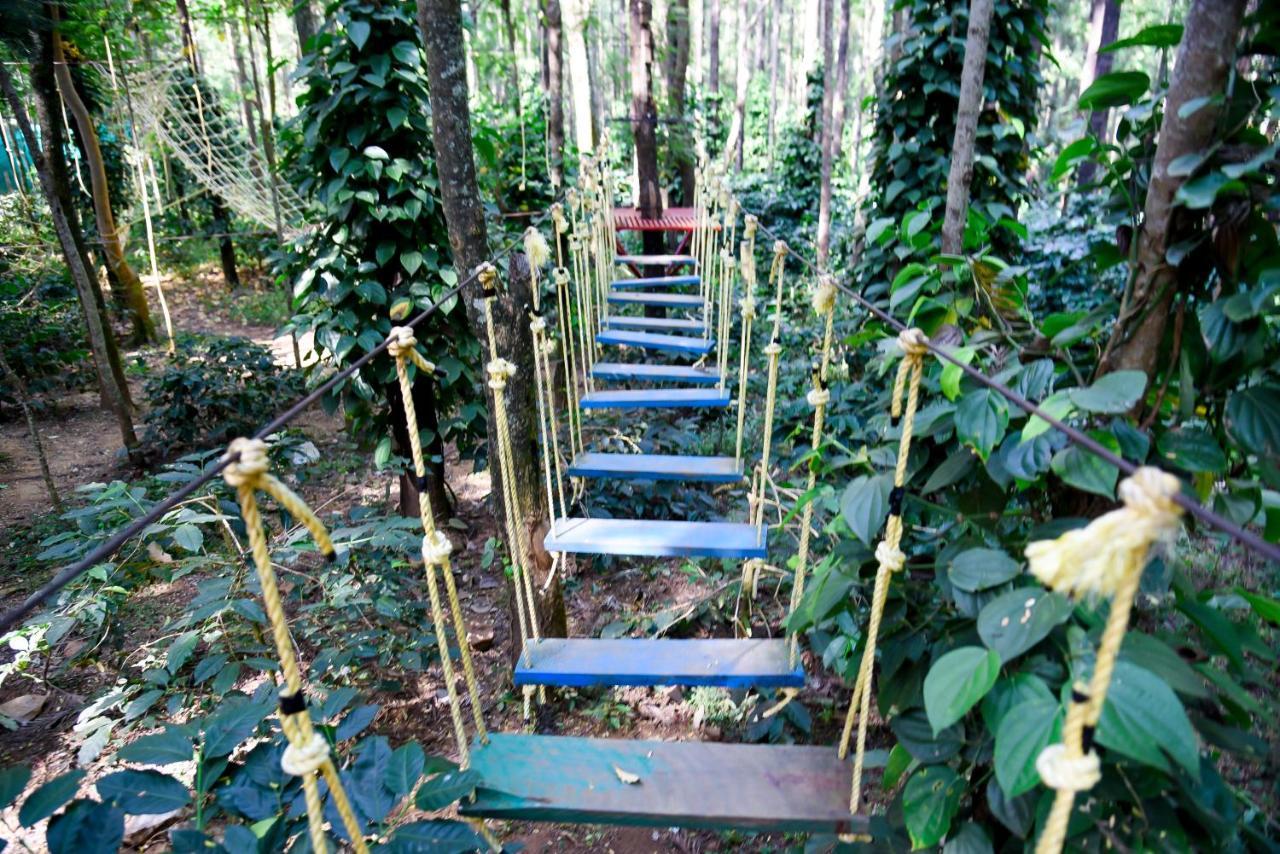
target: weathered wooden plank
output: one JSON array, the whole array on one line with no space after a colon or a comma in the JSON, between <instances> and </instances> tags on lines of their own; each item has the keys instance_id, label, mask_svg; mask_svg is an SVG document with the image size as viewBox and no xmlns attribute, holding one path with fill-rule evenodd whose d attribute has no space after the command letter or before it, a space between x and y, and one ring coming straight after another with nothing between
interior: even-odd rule
<instances>
[{"instance_id":1,"label":"weathered wooden plank","mask_svg":"<svg viewBox=\"0 0 1280 854\"><path fill-rule=\"evenodd\" d=\"M598 344L625 346L654 350L688 353L702 355L712 351L715 342L707 338L626 330L608 329L597 334L596 339Z\"/></svg>"},{"instance_id":2,"label":"weathered wooden plank","mask_svg":"<svg viewBox=\"0 0 1280 854\"><path fill-rule=\"evenodd\" d=\"M731 399L728 391L714 388L661 388L637 390L633 389L597 391L583 396L578 403L584 409L692 408L721 408L729 406Z\"/></svg>"},{"instance_id":3,"label":"weathered wooden plank","mask_svg":"<svg viewBox=\"0 0 1280 854\"><path fill-rule=\"evenodd\" d=\"M702 281L700 275L674 275L670 276L616 279L611 284L612 288L623 289L632 287L637 288L655 288L697 285Z\"/></svg>"},{"instance_id":4,"label":"weathered wooden plank","mask_svg":"<svg viewBox=\"0 0 1280 854\"><path fill-rule=\"evenodd\" d=\"M486 744L474 743L471 764L483 781L474 801L461 807L463 815L507 819L665 827L730 828L771 832L865 833L872 827L867 817L849 812L851 762L838 759L835 747L612 740L579 737L493 733Z\"/></svg>"},{"instance_id":5,"label":"weathered wooden plank","mask_svg":"<svg viewBox=\"0 0 1280 854\"><path fill-rule=\"evenodd\" d=\"M611 315L605 317L603 323L606 328L615 329L632 329L663 332L674 331L705 332L707 327L703 320L695 318L679 318L667 317L655 318L639 316Z\"/></svg>"},{"instance_id":6,"label":"weathered wooden plank","mask_svg":"<svg viewBox=\"0 0 1280 854\"><path fill-rule=\"evenodd\" d=\"M615 258L616 264L642 266L661 266L665 267L678 266L692 266L696 264L696 259L689 255L662 254L654 255L620 255Z\"/></svg>"},{"instance_id":7,"label":"weathered wooden plank","mask_svg":"<svg viewBox=\"0 0 1280 854\"><path fill-rule=\"evenodd\" d=\"M740 482L744 476L742 463L733 457L648 454L631 454L584 452L575 457L568 469L569 476L600 478L646 480L670 480L724 483Z\"/></svg>"},{"instance_id":8,"label":"weathered wooden plank","mask_svg":"<svg viewBox=\"0 0 1280 854\"><path fill-rule=\"evenodd\" d=\"M697 308L703 306L704 300L702 296L697 294L685 294L655 293L624 291L612 291L608 296L608 302L618 304L635 304L676 308Z\"/></svg>"},{"instance_id":9,"label":"weathered wooden plank","mask_svg":"<svg viewBox=\"0 0 1280 854\"><path fill-rule=\"evenodd\" d=\"M597 686L642 686L663 685L710 686L741 689L803 687L805 676L802 664L790 665L786 639L738 639L594 638L529 640L513 674L515 685L546 685L570 687Z\"/></svg>"},{"instance_id":10,"label":"weathered wooden plank","mask_svg":"<svg viewBox=\"0 0 1280 854\"><path fill-rule=\"evenodd\" d=\"M668 382L678 382L699 385L715 385L720 381L717 372L688 365L660 365L641 363L623 363L597 362L592 370L592 376L598 379L618 381L634 381L659 383Z\"/></svg>"},{"instance_id":11,"label":"weathered wooden plank","mask_svg":"<svg viewBox=\"0 0 1280 854\"><path fill-rule=\"evenodd\" d=\"M618 519L559 518L554 524L551 533L543 540L546 551L625 556L677 557L764 558L767 552L767 526L761 529L746 523Z\"/></svg>"}]
</instances>

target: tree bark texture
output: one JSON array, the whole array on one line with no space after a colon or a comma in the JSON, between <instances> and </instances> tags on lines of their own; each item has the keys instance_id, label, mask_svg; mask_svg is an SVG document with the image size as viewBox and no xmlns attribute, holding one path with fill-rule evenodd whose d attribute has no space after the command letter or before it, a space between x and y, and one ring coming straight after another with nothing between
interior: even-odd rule
<instances>
[{"instance_id":1,"label":"tree bark texture","mask_svg":"<svg viewBox=\"0 0 1280 854\"><path fill-rule=\"evenodd\" d=\"M296 0L292 8L292 18L297 36L299 56L304 55L307 51L308 42L317 34L319 29L315 12L309 0Z\"/></svg>"},{"instance_id":2,"label":"tree bark texture","mask_svg":"<svg viewBox=\"0 0 1280 854\"><path fill-rule=\"evenodd\" d=\"M1096 79L1110 72L1113 66L1115 53L1100 51L1117 39L1120 13L1120 0L1094 0L1091 16L1090 38L1081 83L1081 92ZM1102 142L1106 133L1109 110L1101 109L1090 113L1088 124L1091 134ZM1096 173L1096 163L1091 159L1086 159L1077 170L1077 184L1082 186L1092 182Z\"/></svg>"},{"instance_id":3,"label":"tree bark texture","mask_svg":"<svg viewBox=\"0 0 1280 854\"><path fill-rule=\"evenodd\" d=\"M748 95L753 64L750 60L748 42L760 16L763 12L767 0L761 0L749 22L745 20L746 6L740 10L739 28L740 32L737 40L738 52L735 68L735 101L725 151L725 165L735 164L738 169L742 168L745 131L745 103Z\"/></svg>"},{"instance_id":4,"label":"tree bark texture","mask_svg":"<svg viewBox=\"0 0 1280 854\"><path fill-rule=\"evenodd\" d=\"M720 39L721 11L720 0L704 0L707 4L708 32L708 40L707 92L711 97L719 94Z\"/></svg>"},{"instance_id":5,"label":"tree bark texture","mask_svg":"<svg viewBox=\"0 0 1280 854\"><path fill-rule=\"evenodd\" d=\"M821 28L824 87L821 107L820 160L820 181L819 210L816 237L816 253L817 263L820 268L825 268L829 254L831 221L831 205L834 139L833 112L837 83L833 50L831 26ZM833 13L833 0L822 0L822 17L830 23Z\"/></svg>"},{"instance_id":6,"label":"tree bark texture","mask_svg":"<svg viewBox=\"0 0 1280 854\"><path fill-rule=\"evenodd\" d=\"M129 315L135 341L141 343L153 340L155 329L142 282L125 257L113 213L106 169L94 121L74 84L66 59L60 32L57 26L58 14L56 5L50 7L55 26L50 35L56 80L64 102L69 109L84 148L90 177L92 206L107 266L119 284Z\"/></svg>"},{"instance_id":7,"label":"tree bark texture","mask_svg":"<svg viewBox=\"0 0 1280 854\"><path fill-rule=\"evenodd\" d=\"M843 137L849 98L849 58L852 11L850 7L850 0L839 0L839 26L836 44L836 65L835 72L836 88L834 94L832 120L833 131L832 142L832 163L838 162L842 154Z\"/></svg>"},{"instance_id":8,"label":"tree bark texture","mask_svg":"<svg viewBox=\"0 0 1280 854\"><path fill-rule=\"evenodd\" d=\"M645 218L656 218L662 215L662 203L658 173L656 132L657 114L653 96L653 80L654 48L651 26L652 0L629 0L631 112L632 131L635 140L638 180L638 205Z\"/></svg>"},{"instance_id":9,"label":"tree bark texture","mask_svg":"<svg viewBox=\"0 0 1280 854\"><path fill-rule=\"evenodd\" d=\"M949 169L945 214L941 238L942 253L955 254L961 253L970 195L978 119L983 101L983 85L993 0L970 0L968 25L955 132Z\"/></svg>"},{"instance_id":10,"label":"tree bark texture","mask_svg":"<svg viewBox=\"0 0 1280 854\"><path fill-rule=\"evenodd\" d=\"M680 186L675 197L680 205L691 206L693 202L695 179L694 144L690 123L685 122L687 78L690 50L690 19L689 0L673 0L668 7L666 76L669 106L668 117L674 123L669 126L669 140L673 170L678 175Z\"/></svg>"},{"instance_id":11,"label":"tree bark texture","mask_svg":"<svg viewBox=\"0 0 1280 854\"><path fill-rule=\"evenodd\" d=\"M99 380L102 403L115 414L124 445L132 454L138 444L132 421L132 405L112 330L108 322L101 291L88 263L81 230L73 202L65 159L64 139L61 126L54 117L56 95L51 47L46 36L36 33L38 60L32 63L30 75L37 120L41 127L39 143L6 67L0 63L0 88L16 118L22 136L32 157L64 257L77 291Z\"/></svg>"},{"instance_id":12,"label":"tree bark texture","mask_svg":"<svg viewBox=\"0 0 1280 854\"><path fill-rule=\"evenodd\" d=\"M562 7L567 40L570 84L573 104L574 138L579 154L584 155L593 152L592 117L592 85L600 82L591 80L590 67L585 37L585 26L587 14L587 0L563 0Z\"/></svg>"},{"instance_id":13,"label":"tree bark texture","mask_svg":"<svg viewBox=\"0 0 1280 854\"><path fill-rule=\"evenodd\" d=\"M1168 91L1133 261L1132 289L1124 301L1109 345L1098 371L1099 375L1121 370L1140 370L1153 377L1178 284L1177 270L1166 261L1167 249L1178 240L1176 195L1186 177L1169 175L1169 166L1176 158L1199 151L1211 144L1222 107L1212 103L1181 117L1182 106L1192 101L1211 98L1223 92L1235 52L1246 0L1194 0L1186 19L1184 32Z\"/></svg>"},{"instance_id":14,"label":"tree bark texture","mask_svg":"<svg viewBox=\"0 0 1280 854\"><path fill-rule=\"evenodd\" d=\"M473 153L459 0L417 0L417 12L427 59L432 125L441 195L455 269L463 277L487 261L489 252L484 210L477 184ZM525 307L533 301L527 261L522 253L512 254L505 296L494 301L495 341L498 355L516 365L520 373L505 389L514 464L512 475L521 506L509 509L498 497L504 494L500 470L493 390L485 391L488 408L488 442L493 491L499 514L514 513L513 524L526 533L525 565L534 568L534 588L541 591L551 562L541 543L547 529L547 509L543 503L537 452L538 423L529 373L532 369L532 339ZM558 579L538 600L539 621L546 636L565 635L563 594ZM465 289L463 296L471 323L482 343L487 339L479 281ZM519 543L507 543L510 554L518 554Z\"/></svg>"},{"instance_id":15,"label":"tree bark texture","mask_svg":"<svg viewBox=\"0 0 1280 854\"><path fill-rule=\"evenodd\" d=\"M508 65L511 91L509 95L513 106L517 122L522 121L523 109L520 84L519 55L516 48L515 28L511 10L510 0L500 0L500 6L508 54Z\"/></svg>"},{"instance_id":16,"label":"tree bark texture","mask_svg":"<svg viewBox=\"0 0 1280 854\"><path fill-rule=\"evenodd\" d=\"M549 168L552 185L559 188L563 183L565 129L564 120L562 24L560 0L544 0L543 5L545 33L545 45L546 92L548 103L548 122Z\"/></svg>"}]
</instances>

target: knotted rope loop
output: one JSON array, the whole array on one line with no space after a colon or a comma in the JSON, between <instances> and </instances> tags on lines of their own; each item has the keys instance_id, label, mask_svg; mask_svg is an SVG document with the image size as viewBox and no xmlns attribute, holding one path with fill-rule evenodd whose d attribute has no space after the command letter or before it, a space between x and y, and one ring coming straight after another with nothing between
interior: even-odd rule
<instances>
[{"instance_id":1,"label":"knotted rope loop","mask_svg":"<svg viewBox=\"0 0 1280 854\"><path fill-rule=\"evenodd\" d=\"M782 352L782 346L777 342L772 340L764 349L764 353L771 357L776 356Z\"/></svg>"},{"instance_id":2,"label":"knotted rope loop","mask_svg":"<svg viewBox=\"0 0 1280 854\"><path fill-rule=\"evenodd\" d=\"M222 459L236 459L223 470L223 477L226 483L232 487L249 486L257 486L270 467L267 444L262 440L246 438L237 438L230 443Z\"/></svg>"},{"instance_id":3,"label":"knotted rope loop","mask_svg":"<svg viewBox=\"0 0 1280 854\"><path fill-rule=\"evenodd\" d=\"M550 211L554 226L557 234L563 234L567 232L569 228L569 223L564 213L563 205L558 202L551 206Z\"/></svg>"},{"instance_id":4,"label":"knotted rope loop","mask_svg":"<svg viewBox=\"0 0 1280 854\"><path fill-rule=\"evenodd\" d=\"M897 546L885 540L881 540L876 547L875 556L879 566L892 573L900 572L905 567L906 556Z\"/></svg>"},{"instance_id":5,"label":"knotted rope loop","mask_svg":"<svg viewBox=\"0 0 1280 854\"><path fill-rule=\"evenodd\" d=\"M536 270L545 265L550 260L550 248L545 238L535 226L528 226L523 235L523 244L526 255L532 268Z\"/></svg>"},{"instance_id":6,"label":"knotted rope loop","mask_svg":"<svg viewBox=\"0 0 1280 854\"><path fill-rule=\"evenodd\" d=\"M753 214L747 214L744 219L744 229L743 233L744 239L750 240L754 237L758 226L758 217Z\"/></svg>"},{"instance_id":7,"label":"knotted rope loop","mask_svg":"<svg viewBox=\"0 0 1280 854\"><path fill-rule=\"evenodd\" d=\"M412 328L405 326L396 326L391 328L388 337L387 352L394 358L408 357L408 351L413 349L416 345L417 341Z\"/></svg>"},{"instance_id":8,"label":"knotted rope loop","mask_svg":"<svg viewBox=\"0 0 1280 854\"><path fill-rule=\"evenodd\" d=\"M431 533L424 536L422 543L422 553L424 562L429 566L447 566L449 560L453 550L452 544L448 537L441 530L437 529Z\"/></svg>"},{"instance_id":9,"label":"knotted rope loop","mask_svg":"<svg viewBox=\"0 0 1280 854\"><path fill-rule=\"evenodd\" d=\"M561 267L557 267L553 273L555 283L558 287L563 288L568 286L570 279L569 271L565 268Z\"/></svg>"},{"instance_id":10,"label":"knotted rope loop","mask_svg":"<svg viewBox=\"0 0 1280 854\"><path fill-rule=\"evenodd\" d=\"M757 316L757 302L752 296L748 295L739 301L742 317L746 320L754 320Z\"/></svg>"},{"instance_id":11,"label":"knotted rope loop","mask_svg":"<svg viewBox=\"0 0 1280 854\"><path fill-rule=\"evenodd\" d=\"M787 244L781 240L776 240L773 246L774 255L770 270L769 281L772 285L777 280L784 266L786 257L789 251Z\"/></svg>"},{"instance_id":12,"label":"knotted rope loop","mask_svg":"<svg viewBox=\"0 0 1280 854\"><path fill-rule=\"evenodd\" d=\"M900 332L897 339L900 347L907 356L921 358L928 353L928 338L920 328L911 327Z\"/></svg>"},{"instance_id":13,"label":"knotted rope loop","mask_svg":"<svg viewBox=\"0 0 1280 854\"><path fill-rule=\"evenodd\" d=\"M321 769L330 759L330 746L326 738L319 731L313 731L310 739L300 744L290 743L286 748L281 760L281 767L288 774L300 777L313 774Z\"/></svg>"},{"instance_id":14,"label":"knotted rope loop","mask_svg":"<svg viewBox=\"0 0 1280 854\"><path fill-rule=\"evenodd\" d=\"M492 299L497 297L497 270L491 263L485 262L477 270L477 276L482 288L483 294L486 299Z\"/></svg>"},{"instance_id":15,"label":"knotted rope loop","mask_svg":"<svg viewBox=\"0 0 1280 854\"><path fill-rule=\"evenodd\" d=\"M900 418L902 411L904 390L909 394L917 393L923 370L923 356L928 353L927 338L922 331L916 328L911 328L899 333L898 342L904 353L904 357L899 364L892 393L890 410L891 418L895 421Z\"/></svg>"},{"instance_id":16,"label":"knotted rope loop","mask_svg":"<svg viewBox=\"0 0 1280 854\"><path fill-rule=\"evenodd\" d=\"M488 384L491 389L498 390L505 389L508 379L516 374L516 366L505 359L497 358L488 362L487 369L490 379Z\"/></svg>"},{"instance_id":17,"label":"knotted rope loop","mask_svg":"<svg viewBox=\"0 0 1280 854\"><path fill-rule=\"evenodd\" d=\"M530 323L530 330L536 335L540 335L546 330L547 326L546 321L540 316L535 315Z\"/></svg>"},{"instance_id":18,"label":"knotted rope loop","mask_svg":"<svg viewBox=\"0 0 1280 854\"><path fill-rule=\"evenodd\" d=\"M823 388L813 388L807 393L806 398L810 406L814 407L825 406L830 402L831 397L830 390Z\"/></svg>"},{"instance_id":19,"label":"knotted rope loop","mask_svg":"<svg viewBox=\"0 0 1280 854\"><path fill-rule=\"evenodd\" d=\"M1077 792L1089 790L1101 780L1100 761L1098 755L1092 751L1076 757L1069 756L1065 744L1052 744L1043 749L1035 761L1036 769L1045 785L1060 792Z\"/></svg>"},{"instance_id":20,"label":"knotted rope loop","mask_svg":"<svg viewBox=\"0 0 1280 854\"><path fill-rule=\"evenodd\" d=\"M834 278L828 275L823 275L820 280L812 295L812 304L816 313L824 316L830 314L834 309L837 293L837 288Z\"/></svg>"}]
</instances>

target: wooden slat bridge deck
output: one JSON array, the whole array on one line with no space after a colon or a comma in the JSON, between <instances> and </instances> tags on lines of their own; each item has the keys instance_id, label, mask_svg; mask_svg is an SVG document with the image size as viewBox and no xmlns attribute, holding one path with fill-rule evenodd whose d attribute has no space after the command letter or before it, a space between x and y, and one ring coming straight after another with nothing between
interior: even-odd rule
<instances>
[{"instance_id":1,"label":"wooden slat bridge deck","mask_svg":"<svg viewBox=\"0 0 1280 854\"><path fill-rule=\"evenodd\" d=\"M609 329L596 334L596 343L604 345L620 345L647 349L687 353L702 355L709 353L714 348L714 342L708 338L674 335L631 330L621 330Z\"/></svg>"},{"instance_id":2,"label":"wooden slat bridge deck","mask_svg":"<svg viewBox=\"0 0 1280 854\"><path fill-rule=\"evenodd\" d=\"M697 309L704 305L704 298L697 294L652 293L616 290L610 292L607 298L608 302L615 304L634 304L672 308Z\"/></svg>"},{"instance_id":3,"label":"wooden slat bridge deck","mask_svg":"<svg viewBox=\"0 0 1280 854\"><path fill-rule=\"evenodd\" d=\"M611 281L611 287L617 289L624 289L629 287L642 288L660 288L682 286L697 285L701 284L701 275L679 275L652 277L630 277Z\"/></svg>"},{"instance_id":4,"label":"wooden slat bridge deck","mask_svg":"<svg viewBox=\"0 0 1280 854\"><path fill-rule=\"evenodd\" d=\"M592 370L592 376L597 379L613 381L634 381L660 383L676 382L697 385L715 385L720 381L717 372L688 365L667 365L640 363L627 363L597 362Z\"/></svg>"},{"instance_id":5,"label":"wooden slat bridge deck","mask_svg":"<svg viewBox=\"0 0 1280 854\"><path fill-rule=\"evenodd\" d=\"M762 688L801 688L806 683L802 664L790 665L786 639L668 639L662 638L570 639L529 640L515 670L514 685L542 685L568 687L605 686L643 686L666 685L723 687L733 689Z\"/></svg>"},{"instance_id":6,"label":"wooden slat bridge deck","mask_svg":"<svg viewBox=\"0 0 1280 854\"><path fill-rule=\"evenodd\" d=\"M616 207L614 213L614 225L616 231L671 231L692 232L696 227L697 222L694 209L689 207L674 207L665 209L659 219L646 219L635 207Z\"/></svg>"},{"instance_id":7,"label":"wooden slat bridge deck","mask_svg":"<svg viewBox=\"0 0 1280 854\"><path fill-rule=\"evenodd\" d=\"M690 255L668 254L658 254L654 255L619 255L615 257L615 263L622 265L675 267L676 266L692 266L697 263L695 258Z\"/></svg>"},{"instance_id":8,"label":"wooden slat bridge deck","mask_svg":"<svg viewBox=\"0 0 1280 854\"><path fill-rule=\"evenodd\" d=\"M550 552L646 557L764 558L767 554L767 525L762 531L753 525L744 523L561 517L556 520L544 541L544 548Z\"/></svg>"},{"instance_id":9,"label":"wooden slat bridge deck","mask_svg":"<svg viewBox=\"0 0 1280 854\"><path fill-rule=\"evenodd\" d=\"M615 740L562 736L492 733L487 744L473 743L471 766L483 780L473 802L461 805L462 815L504 819L664 827L731 828L767 832L865 833L872 827L868 817L849 813L851 762L838 759L835 747Z\"/></svg>"},{"instance_id":10,"label":"wooden slat bridge deck","mask_svg":"<svg viewBox=\"0 0 1280 854\"><path fill-rule=\"evenodd\" d=\"M731 402L730 391L709 387L697 388L671 388L631 389L596 391L584 395L578 403L582 409L637 409L660 408L686 409L697 408L727 408Z\"/></svg>"},{"instance_id":11,"label":"wooden slat bridge deck","mask_svg":"<svg viewBox=\"0 0 1280 854\"><path fill-rule=\"evenodd\" d=\"M703 320L695 318L691 319L666 317L654 318L639 316L615 315L608 315L603 320L604 326L610 329L629 329L662 332L677 331L705 333L707 327Z\"/></svg>"},{"instance_id":12,"label":"wooden slat bridge deck","mask_svg":"<svg viewBox=\"0 0 1280 854\"><path fill-rule=\"evenodd\" d=\"M570 476L577 477L642 480L671 480L691 482L734 483L744 480L743 463L731 456L701 456L584 452L574 458L567 471Z\"/></svg>"}]
</instances>

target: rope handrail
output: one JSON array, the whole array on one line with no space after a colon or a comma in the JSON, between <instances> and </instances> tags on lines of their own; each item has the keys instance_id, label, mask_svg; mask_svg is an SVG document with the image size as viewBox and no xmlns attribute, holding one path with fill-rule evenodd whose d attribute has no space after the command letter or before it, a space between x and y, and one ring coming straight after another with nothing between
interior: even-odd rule
<instances>
[{"instance_id":1,"label":"rope handrail","mask_svg":"<svg viewBox=\"0 0 1280 854\"><path fill-rule=\"evenodd\" d=\"M1091 453L1117 468L1126 475L1132 476L1142 467L1130 462L1078 429L1067 424L998 381L988 376L930 340L925 345L933 355L957 367L968 377L1000 395L1027 414L1037 416L1064 435L1075 445ZM1217 529L1264 558L1280 562L1280 547L1267 541L1216 513L1180 491L1170 500L1202 522ZM833 276L836 287L875 317L900 333L909 329L906 325ZM799 261L815 275L827 275L816 264L787 245L787 252ZM763 232L776 240L781 238L761 221L758 226ZM751 212L743 206L743 212Z\"/></svg>"},{"instance_id":2,"label":"rope handrail","mask_svg":"<svg viewBox=\"0 0 1280 854\"><path fill-rule=\"evenodd\" d=\"M195 492L220 475L229 465L239 462L237 454L221 459L200 475L159 501L145 514L74 563L61 570L49 581L0 617L0 633L7 632L21 620L93 566L112 555L127 542ZM388 337L274 418L252 435L252 439L263 439L288 425L292 420L387 349L394 339ZM436 301L402 324L412 328L433 314L443 305L459 295L465 287L478 279L483 264L442 294ZM492 257L502 260L523 243L519 236ZM550 213L545 211L534 224L540 224Z\"/></svg>"}]
</instances>

